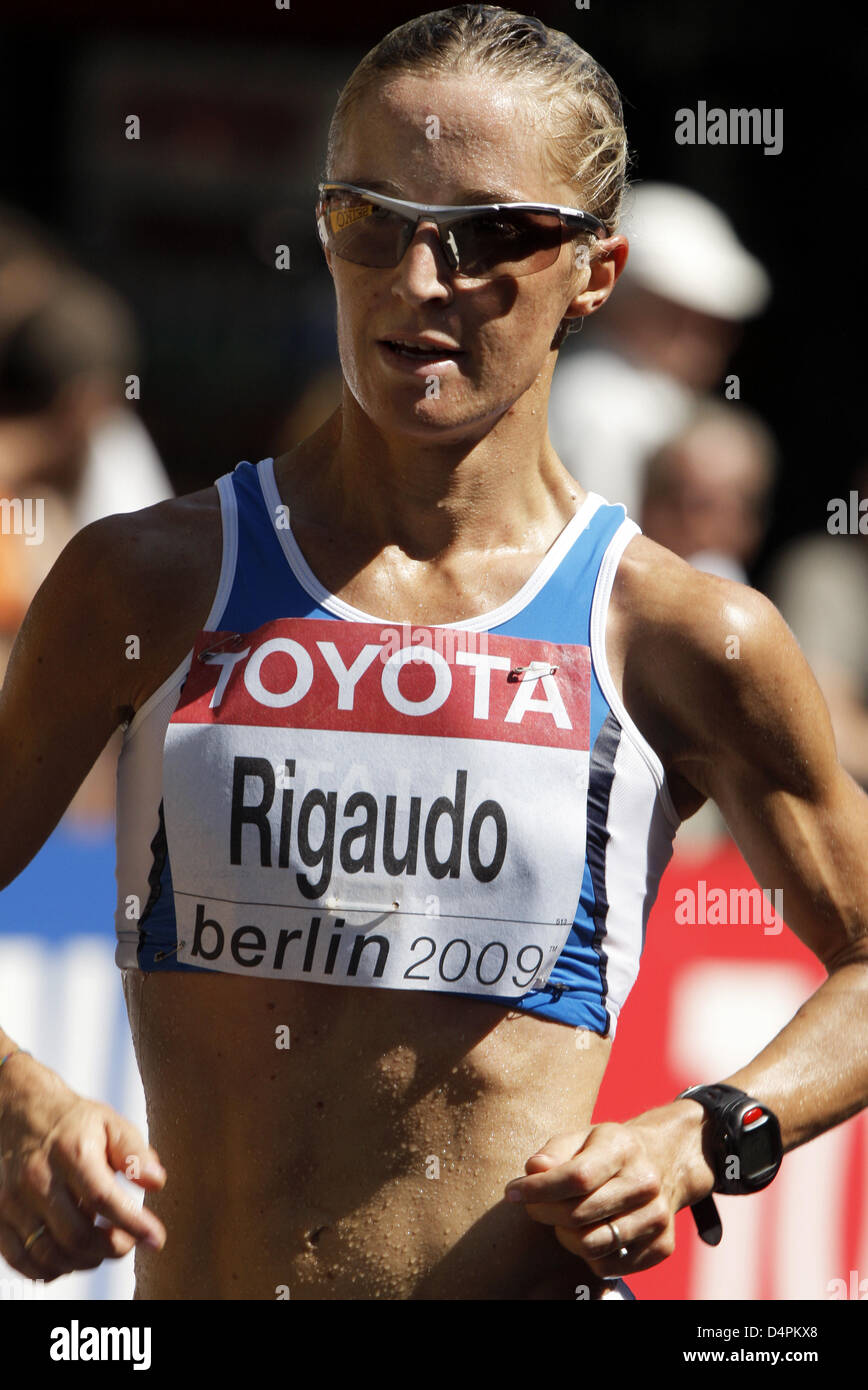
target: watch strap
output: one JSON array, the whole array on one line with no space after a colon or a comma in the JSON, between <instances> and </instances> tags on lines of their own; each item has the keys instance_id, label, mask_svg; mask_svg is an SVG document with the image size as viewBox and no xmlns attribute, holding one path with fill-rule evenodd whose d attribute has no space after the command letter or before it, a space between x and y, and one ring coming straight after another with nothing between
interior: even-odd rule
<instances>
[{"instance_id":1,"label":"watch strap","mask_svg":"<svg viewBox=\"0 0 868 1390\"><path fill-rule=\"evenodd\" d=\"M706 1243L712 1246L718 1245L722 1238L722 1223L713 1196L710 1194L690 1207L699 1236Z\"/></svg>"},{"instance_id":2,"label":"watch strap","mask_svg":"<svg viewBox=\"0 0 868 1390\"><path fill-rule=\"evenodd\" d=\"M691 1086L679 1094L676 1099L688 1098L696 1100L708 1111L713 1112L720 1102L748 1101L754 1099L745 1092L726 1083L710 1083Z\"/></svg>"},{"instance_id":3,"label":"watch strap","mask_svg":"<svg viewBox=\"0 0 868 1390\"><path fill-rule=\"evenodd\" d=\"M722 1222L712 1193L691 1206L691 1210L699 1237L707 1244L714 1246L718 1245L722 1238ZM707 1113L712 1113L715 1103L722 1099L733 1099L741 1095L740 1091L723 1083L717 1083L709 1085L697 1084L680 1093L675 1099L691 1098L701 1104Z\"/></svg>"}]
</instances>

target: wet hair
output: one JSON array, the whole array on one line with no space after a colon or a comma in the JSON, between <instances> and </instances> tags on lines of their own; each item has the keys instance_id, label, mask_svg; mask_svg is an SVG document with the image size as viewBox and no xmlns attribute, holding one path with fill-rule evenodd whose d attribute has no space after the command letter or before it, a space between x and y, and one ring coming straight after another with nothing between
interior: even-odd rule
<instances>
[{"instance_id":1,"label":"wet hair","mask_svg":"<svg viewBox=\"0 0 868 1390\"><path fill-rule=\"evenodd\" d=\"M549 167L553 175L576 188L576 203L599 218L613 236L619 221L629 158L619 90L610 75L569 36L533 18L489 4L464 4L418 16L392 30L360 61L340 93L329 129L325 178L332 177L347 121L360 98L383 77L406 73L481 76L489 74L519 84L542 105Z\"/></svg>"}]
</instances>

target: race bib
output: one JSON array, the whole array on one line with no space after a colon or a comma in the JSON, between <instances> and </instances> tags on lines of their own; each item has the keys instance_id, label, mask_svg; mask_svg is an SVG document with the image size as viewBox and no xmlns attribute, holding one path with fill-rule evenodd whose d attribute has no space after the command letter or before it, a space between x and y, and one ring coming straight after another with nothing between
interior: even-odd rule
<instances>
[{"instance_id":1,"label":"race bib","mask_svg":"<svg viewBox=\"0 0 868 1390\"><path fill-rule=\"evenodd\" d=\"M544 983L565 943L577 909L584 864L589 753L589 648L447 628L383 628L377 624L293 618L270 621L249 634L201 633L164 745L164 804L181 962L221 972L359 986L469 993L516 999Z\"/></svg>"}]
</instances>

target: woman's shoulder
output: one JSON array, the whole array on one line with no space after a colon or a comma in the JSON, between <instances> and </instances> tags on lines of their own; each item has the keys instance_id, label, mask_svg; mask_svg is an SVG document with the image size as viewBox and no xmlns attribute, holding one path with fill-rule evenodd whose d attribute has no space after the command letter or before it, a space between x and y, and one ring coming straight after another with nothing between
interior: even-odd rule
<instances>
[{"instance_id":1,"label":"woman's shoulder","mask_svg":"<svg viewBox=\"0 0 868 1390\"><path fill-rule=\"evenodd\" d=\"M738 745L745 751L787 742L783 731L791 711L815 709L818 696L813 677L783 618L766 595L744 584L700 571L661 546L639 535L626 548L613 586L611 640L636 722L664 761L675 754L720 754L722 749Z\"/></svg>"},{"instance_id":2,"label":"woman's shoulder","mask_svg":"<svg viewBox=\"0 0 868 1390\"><path fill-rule=\"evenodd\" d=\"M117 513L95 520L72 535L33 598L16 637L0 696L0 736L8 763L14 748L19 771L8 779L13 790L28 781L25 769L43 757L48 765L65 765L52 805L59 814L118 724L125 723L185 658L204 622L218 581L221 562L219 505L206 490L182 498L170 499L132 513Z\"/></svg>"},{"instance_id":3,"label":"woman's shoulder","mask_svg":"<svg viewBox=\"0 0 868 1390\"><path fill-rule=\"evenodd\" d=\"M632 657L634 666L648 670L651 683L663 687L674 680L679 690L697 689L705 681L712 681L717 688L728 693L745 678L754 679L773 653L792 657L794 642L776 607L764 594L746 584L699 570L666 548L640 535L628 542L616 573L612 594L613 626L617 626L625 657Z\"/></svg>"},{"instance_id":4,"label":"woman's shoulder","mask_svg":"<svg viewBox=\"0 0 868 1390\"><path fill-rule=\"evenodd\" d=\"M670 550L642 535L637 535L626 546L615 577L612 600L614 607L622 610L626 621L640 633L654 632L658 637L668 632L677 640L690 642L691 638L702 643L718 621L735 621L735 614L759 616L763 609L772 609L770 602L758 591L733 579L725 578L698 569Z\"/></svg>"},{"instance_id":5,"label":"woman's shoulder","mask_svg":"<svg viewBox=\"0 0 868 1390\"><path fill-rule=\"evenodd\" d=\"M120 662L125 687L119 702L128 712L135 711L181 662L207 619L219 581L222 558L222 531L219 496L214 486L128 513L112 514L90 523L75 535L56 564L52 582L56 592L64 591L64 604L71 611L86 611L97 603L102 611L99 629L107 651L128 650L130 637L136 637L137 660Z\"/></svg>"},{"instance_id":6,"label":"woman's shoulder","mask_svg":"<svg viewBox=\"0 0 868 1390\"><path fill-rule=\"evenodd\" d=\"M82 558L106 571L114 571L119 579L138 580L146 578L158 585L173 582L180 566L188 573L207 568L215 559L219 570L221 529L219 495L212 486L184 495L164 500L135 511L111 514L87 524L70 542Z\"/></svg>"}]
</instances>

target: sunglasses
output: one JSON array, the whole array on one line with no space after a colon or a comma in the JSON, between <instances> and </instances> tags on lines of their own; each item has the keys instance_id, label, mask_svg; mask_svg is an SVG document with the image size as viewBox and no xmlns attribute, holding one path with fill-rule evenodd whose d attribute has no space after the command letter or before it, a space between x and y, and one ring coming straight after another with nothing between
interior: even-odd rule
<instances>
[{"instance_id":1,"label":"sunglasses","mask_svg":"<svg viewBox=\"0 0 868 1390\"><path fill-rule=\"evenodd\" d=\"M605 224L588 212L549 204L522 202L469 205L427 205L384 196L347 183L329 182L318 185L317 225L322 246L346 261L372 268L394 268L400 263L421 223L434 223L448 265L456 277L478 280L527 276L555 264L564 241L583 231L602 237L608 236Z\"/></svg>"}]
</instances>

